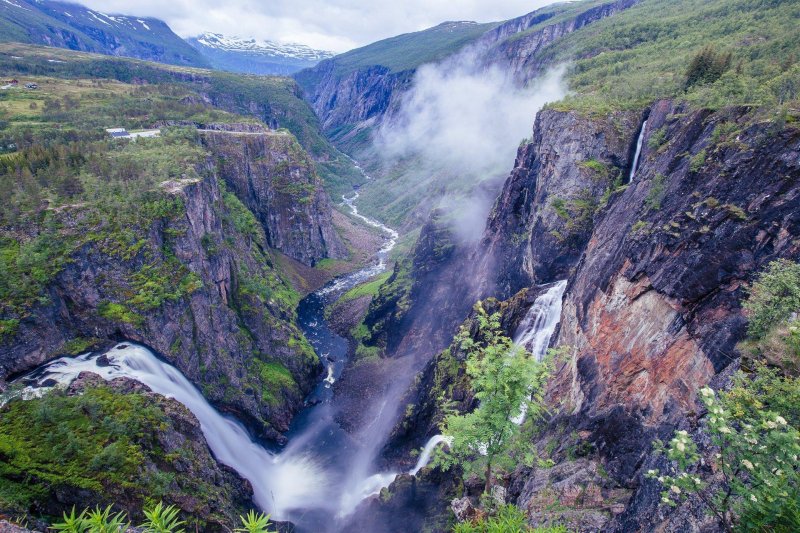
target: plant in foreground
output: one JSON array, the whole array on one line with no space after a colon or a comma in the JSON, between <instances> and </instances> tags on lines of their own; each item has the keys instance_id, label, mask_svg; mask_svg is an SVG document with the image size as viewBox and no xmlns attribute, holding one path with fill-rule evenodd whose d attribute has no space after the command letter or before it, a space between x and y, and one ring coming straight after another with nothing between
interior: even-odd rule
<instances>
[{"instance_id":1,"label":"plant in foreground","mask_svg":"<svg viewBox=\"0 0 800 533\"><path fill-rule=\"evenodd\" d=\"M150 509L144 509L146 520L140 527L147 533L183 533L186 531L180 527L186 523L178 519L179 509L173 505L165 506L160 502Z\"/></svg>"},{"instance_id":2,"label":"plant in foreground","mask_svg":"<svg viewBox=\"0 0 800 533\"><path fill-rule=\"evenodd\" d=\"M262 513L256 513L251 509L246 516L240 516L243 527L233 530L237 533L274 533L268 530L270 519L270 515L265 515Z\"/></svg>"},{"instance_id":3,"label":"plant in foreground","mask_svg":"<svg viewBox=\"0 0 800 533\"><path fill-rule=\"evenodd\" d=\"M674 471L672 475L656 470L647 471L647 477L657 479L663 486L662 503L675 506L692 494L696 494L707 508L719 521L726 532L737 528L756 531L800 531L800 476L798 458L800 454L800 433L779 413L771 411L753 395L748 396L743 377L739 375L736 387L718 397L712 389L705 387L700 391L701 399L708 411L707 430L716 451L711 466L721 477L721 483L710 491L706 491L708 484L695 474L701 459L697 446L686 431L677 431L667 447L657 440L654 446L671 460Z\"/></svg>"}]
</instances>

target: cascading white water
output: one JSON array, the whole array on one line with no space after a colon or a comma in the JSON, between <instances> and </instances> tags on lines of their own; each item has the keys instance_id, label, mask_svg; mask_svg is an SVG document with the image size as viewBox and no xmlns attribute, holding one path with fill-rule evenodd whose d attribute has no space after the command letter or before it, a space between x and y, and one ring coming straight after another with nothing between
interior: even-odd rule
<instances>
[{"instance_id":1,"label":"cascading white water","mask_svg":"<svg viewBox=\"0 0 800 533\"><path fill-rule=\"evenodd\" d=\"M430 462L431 457L436 446L441 443L445 443L449 445L452 443L452 437L441 435L435 435L429 439L422 451L414 468L408 474L415 475Z\"/></svg>"},{"instance_id":2,"label":"cascading white water","mask_svg":"<svg viewBox=\"0 0 800 533\"><path fill-rule=\"evenodd\" d=\"M635 176L643 145L644 137L647 125L647 120L645 120L642 125L637 141L634 158L632 164L628 182L632 182Z\"/></svg>"},{"instance_id":3,"label":"cascading white water","mask_svg":"<svg viewBox=\"0 0 800 533\"><path fill-rule=\"evenodd\" d=\"M566 279L557 282L544 292L538 296L519 325L513 337L514 343L529 350L536 360L542 360L547 351L551 337L560 320L563 296L567 283Z\"/></svg>"},{"instance_id":4,"label":"cascading white water","mask_svg":"<svg viewBox=\"0 0 800 533\"><path fill-rule=\"evenodd\" d=\"M174 399L186 406L199 420L204 435L215 457L235 470L252 484L256 504L272 513L274 519L285 519L287 511L302 506L305 502L324 500L328 495L330 480L321 466L308 456L294 456L288 461L252 441L244 427L234 420L224 417L209 404L198 389L176 368L160 360L149 350L139 345L122 343L107 352L108 366L98 364L98 354L87 354L74 358L64 357L36 370L33 375L20 378L22 382L43 384L48 379L65 386L69 384L83 371L94 372L107 380L124 377L133 379L146 385L155 392ZM30 387L23 389L25 398L48 389L35 389Z\"/></svg>"},{"instance_id":5,"label":"cascading white water","mask_svg":"<svg viewBox=\"0 0 800 533\"><path fill-rule=\"evenodd\" d=\"M543 293L538 296L518 327L513 338L515 344L528 350L540 362L546 354L552 336L559 322L562 308L562 300L567 283L566 279L555 283ZM524 421L527 411L527 404L523 404L519 414L511 420L518 425Z\"/></svg>"}]
</instances>

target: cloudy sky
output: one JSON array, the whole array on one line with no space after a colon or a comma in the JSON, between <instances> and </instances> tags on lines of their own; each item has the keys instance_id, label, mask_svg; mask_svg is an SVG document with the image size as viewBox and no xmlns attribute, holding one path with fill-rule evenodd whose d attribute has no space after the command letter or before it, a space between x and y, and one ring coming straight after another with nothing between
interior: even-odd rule
<instances>
[{"instance_id":1,"label":"cloudy sky","mask_svg":"<svg viewBox=\"0 0 800 533\"><path fill-rule=\"evenodd\" d=\"M522 15L544 5L551 4L553 0L291 0L76 0L81 4L108 14L117 13L160 18L166 21L182 37L193 36L205 31L286 42L298 42L317 48L340 52L398 34L420 30L448 20L473 20L482 22L506 19Z\"/></svg>"}]
</instances>

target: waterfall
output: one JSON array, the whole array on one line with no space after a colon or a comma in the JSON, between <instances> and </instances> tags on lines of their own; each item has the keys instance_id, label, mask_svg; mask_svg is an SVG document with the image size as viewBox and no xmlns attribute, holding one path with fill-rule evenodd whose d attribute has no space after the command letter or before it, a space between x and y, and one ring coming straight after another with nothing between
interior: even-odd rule
<instances>
[{"instance_id":1,"label":"waterfall","mask_svg":"<svg viewBox=\"0 0 800 533\"><path fill-rule=\"evenodd\" d=\"M644 137L647 125L648 120L645 120L642 125L637 141L634 158L632 164L629 178L628 182L630 183L633 181L637 169L642 147L643 145Z\"/></svg>"},{"instance_id":2,"label":"waterfall","mask_svg":"<svg viewBox=\"0 0 800 533\"><path fill-rule=\"evenodd\" d=\"M434 450L437 445L443 442L449 445L452 443L452 437L448 437L441 435L435 435L428 440L423 449L414 468L408 474L415 475L430 462L431 457Z\"/></svg>"},{"instance_id":3,"label":"waterfall","mask_svg":"<svg viewBox=\"0 0 800 533\"><path fill-rule=\"evenodd\" d=\"M19 379L28 386L22 397L39 396L46 388L35 388L31 386L54 381L63 386L69 385L83 371L93 372L108 380L123 377L133 379L146 385L156 393L175 399L188 408L197 418L210 449L218 460L234 469L252 484L255 503L263 509L271 511L274 519L285 519L289 510L303 506L309 501L322 501L329 497L330 481L322 466L308 456L293 457L289 461L270 452L252 440L244 427L236 421L223 416L208 403L198 389L177 369L155 357L151 351L139 345L124 343L117 345L107 353L108 365L98 363L98 355L90 353L74 358L66 357L58 359Z\"/></svg>"},{"instance_id":4,"label":"waterfall","mask_svg":"<svg viewBox=\"0 0 800 533\"><path fill-rule=\"evenodd\" d=\"M562 308L562 299L567 283L566 279L555 283L543 293L538 296L518 327L513 338L515 344L528 350L540 362L546 354L554 331L559 322ZM518 415L511 420L518 425L524 421L527 410L527 404L523 404Z\"/></svg>"},{"instance_id":5,"label":"waterfall","mask_svg":"<svg viewBox=\"0 0 800 533\"><path fill-rule=\"evenodd\" d=\"M546 353L553 333L560 320L563 294L566 288L567 281L563 280L555 283L543 293L538 296L519 325L513 337L514 343L529 350L537 360L542 360Z\"/></svg>"}]
</instances>

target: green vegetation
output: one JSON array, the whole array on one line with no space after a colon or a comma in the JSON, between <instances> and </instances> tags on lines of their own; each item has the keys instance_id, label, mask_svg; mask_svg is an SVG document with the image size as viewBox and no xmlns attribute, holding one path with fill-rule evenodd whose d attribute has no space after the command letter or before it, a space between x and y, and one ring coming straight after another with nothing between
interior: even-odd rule
<instances>
[{"instance_id":1,"label":"green vegetation","mask_svg":"<svg viewBox=\"0 0 800 533\"><path fill-rule=\"evenodd\" d=\"M265 362L258 358L252 360L255 366L262 385L261 393L262 401L270 405L275 406L280 404L283 390L295 394L299 394L299 388L292 375L287 368L278 362Z\"/></svg>"},{"instance_id":2,"label":"green vegetation","mask_svg":"<svg viewBox=\"0 0 800 533\"><path fill-rule=\"evenodd\" d=\"M756 339L763 339L772 328L790 318L792 314L800 311L800 264L783 259L770 263L767 268L752 285L749 297L743 305L748 313L749 324L748 331L750 336Z\"/></svg>"},{"instance_id":3,"label":"green vegetation","mask_svg":"<svg viewBox=\"0 0 800 533\"><path fill-rule=\"evenodd\" d=\"M360 69L377 65L385 68L392 72L401 72L413 69L425 63L430 63L448 56L470 43L495 26L495 23L483 24L456 22L447 22L422 31L400 35L387 39L341 54L330 60L334 65L334 71L339 78L343 78ZM295 75L299 84L307 91L312 92L314 87L319 81L319 69L307 69Z\"/></svg>"},{"instance_id":4,"label":"green vegetation","mask_svg":"<svg viewBox=\"0 0 800 533\"><path fill-rule=\"evenodd\" d=\"M645 205L650 209L655 210L659 210L666 194L666 176L657 173L656 176L652 179L649 191L645 199Z\"/></svg>"},{"instance_id":5,"label":"green vegetation","mask_svg":"<svg viewBox=\"0 0 800 533\"><path fill-rule=\"evenodd\" d=\"M103 509L97 508L91 510L85 509L77 516L74 506L70 514L64 513L62 522L53 524L50 529L67 533L124 533L130 526L126 513L122 512L112 513L112 506L110 505ZM144 508L143 513L147 519L138 528L144 533L186 533L182 526L186 523L179 519L179 509L173 505L164 506L163 502L159 502L153 506ZM270 524L270 516L250 510L246 516L240 516L242 528L235 528L233 532L252 533L274 533L269 530Z\"/></svg>"},{"instance_id":6,"label":"green vegetation","mask_svg":"<svg viewBox=\"0 0 800 533\"><path fill-rule=\"evenodd\" d=\"M243 527L233 530L238 533L273 533L268 530L270 516L250 510L246 516L240 517Z\"/></svg>"},{"instance_id":7,"label":"green vegetation","mask_svg":"<svg viewBox=\"0 0 800 533\"><path fill-rule=\"evenodd\" d=\"M337 304L352 301L362 297L368 296L373 298L378 295L380 289L387 280L391 277L392 273L390 272L386 272L371 280L354 287L345 293L337 300Z\"/></svg>"},{"instance_id":8,"label":"green vegetation","mask_svg":"<svg viewBox=\"0 0 800 533\"><path fill-rule=\"evenodd\" d=\"M15 399L0 408L0 503L5 512L23 514L51 507L58 494L81 494L85 500L105 504L111 501L124 501L132 513L130 502L144 502L145 511L154 513L153 518L163 525L170 523L170 506L153 506L161 499L180 503L190 497L201 508L216 508L220 501L230 501L231 495L215 480L198 478L196 474L209 467L197 455L192 443L188 442L166 452L160 435L181 430L166 413L160 397L144 393L124 393L104 385L88 385L80 395L68 395L56 389L41 397L28 400ZM71 515L65 515L64 522L81 523L97 514L89 511L76 515L74 509ZM205 518L185 517L202 529L205 519L226 520L212 511Z\"/></svg>"},{"instance_id":9,"label":"green vegetation","mask_svg":"<svg viewBox=\"0 0 800 533\"><path fill-rule=\"evenodd\" d=\"M563 526L545 527L539 527L535 528L528 526L526 514L514 505L504 505L492 516L482 516L472 521L463 522L456 525L453 529L453 533L567 533L567 529Z\"/></svg>"},{"instance_id":10,"label":"green vegetation","mask_svg":"<svg viewBox=\"0 0 800 533\"><path fill-rule=\"evenodd\" d=\"M539 56L554 64L574 59L568 78L573 95L556 107L583 109L591 113L601 113L620 108L640 109L657 98L683 97L694 105L713 108L735 105L779 106L797 99L800 94L800 35L796 30L800 7L796 2L781 0L644 0L637 5L566 36L539 52ZM576 12L597 2L583 2L570 5L570 9ZM541 23L540 28L556 21L556 17Z\"/></svg>"},{"instance_id":11,"label":"green vegetation","mask_svg":"<svg viewBox=\"0 0 800 533\"><path fill-rule=\"evenodd\" d=\"M186 523L179 519L179 509L172 505L164 506L162 501L153 506L155 507L142 509L147 521L140 526L144 531L143 533L183 533L186 531L180 527Z\"/></svg>"},{"instance_id":12,"label":"green vegetation","mask_svg":"<svg viewBox=\"0 0 800 533\"><path fill-rule=\"evenodd\" d=\"M531 463L530 450L519 438L520 426L513 421L524 407L527 419L538 420L545 410L543 399L544 387L551 371L551 361L538 362L525 350L516 346L502 332L499 312L489 316L479 302L475 307L478 330L475 340L464 326L454 341L467 355L466 371L479 406L467 414L449 414L442 423L442 433L453 439L446 452L437 455L435 463L445 469L455 465L463 467L466 475L475 474L484 476L485 492L489 492L495 470L499 468L512 468L521 462Z\"/></svg>"},{"instance_id":13,"label":"green vegetation","mask_svg":"<svg viewBox=\"0 0 800 533\"><path fill-rule=\"evenodd\" d=\"M0 410L0 432L4 437L0 442L0 502L8 506L26 508L36 502L47 500L51 490L60 486L102 494L105 490L140 489L159 496L163 489L141 469L146 457L157 449L152 431L166 423L164 412L149 398L139 394L121 395L105 387L88 388L82 396L68 396L55 391L35 400L10 402Z\"/></svg>"},{"instance_id":14,"label":"green vegetation","mask_svg":"<svg viewBox=\"0 0 800 533\"><path fill-rule=\"evenodd\" d=\"M771 263L755 282L745 304L750 320L750 339L746 344L751 353L745 369L736 374L728 391L716 392L706 386L700 390L700 397L706 409L702 430L712 442L712 456L701 456L698 446L687 431L677 431L667 447L656 441L656 449L666 454L671 463L667 471L650 470L647 475L663 484L662 503L673 506L695 493L726 531L794 531L800 528L800 473L797 458L800 453L800 381L797 377L800 345L794 313L800 309L800 271L796 263L781 260ZM713 483L698 476L698 465L701 460L710 464L718 479ZM779 362L779 367L767 366L765 362Z\"/></svg>"}]
</instances>

